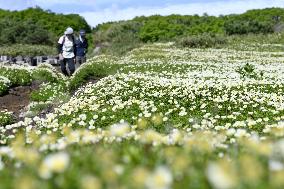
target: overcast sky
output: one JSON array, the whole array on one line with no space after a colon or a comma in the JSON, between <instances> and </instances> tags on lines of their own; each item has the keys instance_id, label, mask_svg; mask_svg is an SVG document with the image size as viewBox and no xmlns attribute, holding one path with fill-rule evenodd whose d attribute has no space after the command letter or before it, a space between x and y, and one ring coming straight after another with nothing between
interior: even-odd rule
<instances>
[{"instance_id":1,"label":"overcast sky","mask_svg":"<svg viewBox=\"0 0 284 189\"><path fill-rule=\"evenodd\" d=\"M49 9L54 12L61 13L76 13L82 15L92 27L97 25L97 24L109 21L114 21L131 19L137 16L158 14L162 15L177 14L187 15L208 13L210 15L215 15L235 13L242 13L250 9L255 9L273 7L279 7L284 8L284 0L0 0L0 9L21 10L30 7L39 6L44 9Z\"/></svg>"}]
</instances>

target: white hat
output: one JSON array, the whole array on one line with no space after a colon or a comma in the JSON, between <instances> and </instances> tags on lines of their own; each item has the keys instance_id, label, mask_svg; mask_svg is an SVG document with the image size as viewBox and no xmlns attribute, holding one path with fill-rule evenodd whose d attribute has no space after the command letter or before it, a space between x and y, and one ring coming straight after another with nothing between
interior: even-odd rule
<instances>
[{"instance_id":1,"label":"white hat","mask_svg":"<svg viewBox=\"0 0 284 189\"><path fill-rule=\"evenodd\" d=\"M64 33L65 35L72 34L73 34L73 29L70 27L68 27Z\"/></svg>"}]
</instances>

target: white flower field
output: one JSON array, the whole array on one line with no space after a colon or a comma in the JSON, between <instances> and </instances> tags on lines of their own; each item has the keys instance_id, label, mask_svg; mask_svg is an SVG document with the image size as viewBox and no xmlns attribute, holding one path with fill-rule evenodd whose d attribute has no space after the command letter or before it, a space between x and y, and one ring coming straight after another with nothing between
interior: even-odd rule
<instances>
[{"instance_id":1,"label":"white flower field","mask_svg":"<svg viewBox=\"0 0 284 189\"><path fill-rule=\"evenodd\" d=\"M66 78L49 65L42 65L36 68L25 66L0 66L0 95L16 83L23 85L44 76L45 80L38 92L34 92L24 120L12 124L7 121L12 113L5 111L0 112L0 188L43 188L90 189L115 188L119 189L134 188L142 189L199 188L231 189L238 188L284 188L284 53L253 50L241 51L230 49L178 49L171 43L157 43L136 49L121 58L106 56L96 56L80 67L71 78ZM53 111L43 115L37 114L38 107L53 106ZM97 82L90 80L91 76L102 78ZM15 79L18 72L21 78ZM72 96L69 97L69 91L73 91Z\"/></svg>"}]
</instances>

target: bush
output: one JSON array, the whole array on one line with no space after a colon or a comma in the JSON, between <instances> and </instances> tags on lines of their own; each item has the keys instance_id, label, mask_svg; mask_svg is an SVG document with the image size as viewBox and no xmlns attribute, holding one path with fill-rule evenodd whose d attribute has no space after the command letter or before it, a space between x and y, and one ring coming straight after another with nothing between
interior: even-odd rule
<instances>
[{"instance_id":1,"label":"bush","mask_svg":"<svg viewBox=\"0 0 284 189\"><path fill-rule=\"evenodd\" d=\"M273 33L274 27L273 23L269 22L262 22L254 20L248 20L250 21L244 20L230 20L232 21L227 21L224 26L225 31L227 35L241 34L239 35L254 33L252 34L257 34L261 33L265 34L269 33Z\"/></svg>"},{"instance_id":2,"label":"bush","mask_svg":"<svg viewBox=\"0 0 284 189\"><path fill-rule=\"evenodd\" d=\"M7 78L11 81L11 86L23 86L30 85L32 81L31 71L30 73L28 70L22 69L12 68L4 67L0 67L0 76L3 76Z\"/></svg>"},{"instance_id":3,"label":"bush","mask_svg":"<svg viewBox=\"0 0 284 189\"><path fill-rule=\"evenodd\" d=\"M87 82L90 79L99 79L115 73L121 65L111 63L112 60L107 60L107 59L104 61L111 61L109 62L100 62L90 61L89 63L85 64L84 64L76 71L74 75L71 79L70 84L70 90L74 90L76 89Z\"/></svg>"},{"instance_id":4,"label":"bush","mask_svg":"<svg viewBox=\"0 0 284 189\"><path fill-rule=\"evenodd\" d=\"M55 48L53 47L42 45L33 45L19 44L16 44L12 45L0 47L0 54L3 55L16 57L14 56L34 56L51 55L56 54Z\"/></svg>"},{"instance_id":5,"label":"bush","mask_svg":"<svg viewBox=\"0 0 284 189\"><path fill-rule=\"evenodd\" d=\"M32 74L33 79L36 80L46 82L57 83L61 81L63 81L63 79L57 75L59 75L59 73L55 73L50 70L47 68L39 68L35 70L34 70Z\"/></svg>"},{"instance_id":6,"label":"bush","mask_svg":"<svg viewBox=\"0 0 284 189\"><path fill-rule=\"evenodd\" d=\"M182 35L185 30L185 26L180 24L176 24L170 23L166 20L163 18L162 18L158 20L152 20L148 22L144 25L139 33L139 38L144 42L154 42L162 40L169 40L181 35Z\"/></svg>"},{"instance_id":7,"label":"bush","mask_svg":"<svg viewBox=\"0 0 284 189\"><path fill-rule=\"evenodd\" d=\"M10 80L8 78L1 76L0 77L0 96L6 94L11 84Z\"/></svg>"},{"instance_id":8,"label":"bush","mask_svg":"<svg viewBox=\"0 0 284 189\"><path fill-rule=\"evenodd\" d=\"M54 40L54 37L50 32L39 25L36 24L30 20L22 22L20 21L13 20L9 20L9 23L4 20L0 21L0 25L5 25L5 27L2 26L2 30L0 34L0 42L3 44L13 44L17 43L34 44L39 44L52 45Z\"/></svg>"},{"instance_id":9,"label":"bush","mask_svg":"<svg viewBox=\"0 0 284 189\"><path fill-rule=\"evenodd\" d=\"M225 37L219 36L213 36L207 34L196 36L191 36L180 39L177 43L179 43L177 44L183 47L198 48L206 48L217 47L221 45L223 45L227 43L227 39Z\"/></svg>"},{"instance_id":10,"label":"bush","mask_svg":"<svg viewBox=\"0 0 284 189\"><path fill-rule=\"evenodd\" d=\"M262 71L260 72L257 71L254 65L248 63L247 62L244 66L240 67L235 71L240 74L241 78L246 78L261 79L263 77L264 73Z\"/></svg>"},{"instance_id":11,"label":"bush","mask_svg":"<svg viewBox=\"0 0 284 189\"><path fill-rule=\"evenodd\" d=\"M97 30L98 30L95 34L94 38L95 40L95 44L96 44L102 47L102 51L105 53L117 55L119 56L124 54L129 51L137 47L141 44L141 42L138 37L138 33L142 25L142 24L136 21L128 21L124 22L120 22L109 25L109 24L102 25L98 26Z\"/></svg>"},{"instance_id":12,"label":"bush","mask_svg":"<svg viewBox=\"0 0 284 189\"><path fill-rule=\"evenodd\" d=\"M13 117L12 112L4 111L0 111L0 127L2 127L13 123L14 122L14 118Z\"/></svg>"},{"instance_id":13,"label":"bush","mask_svg":"<svg viewBox=\"0 0 284 189\"><path fill-rule=\"evenodd\" d=\"M64 84L51 83L47 83L42 85L39 90L33 91L30 96L31 100L37 102L43 102L52 101L56 99L54 98L58 98L62 96L66 95L66 91L68 91L66 85Z\"/></svg>"},{"instance_id":14,"label":"bush","mask_svg":"<svg viewBox=\"0 0 284 189\"><path fill-rule=\"evenodd\" d=\"M247 11L245 14L221 16L218 17L205 14L203 16L193 15L176 15L164 16L156 15L148 17L143 16L134 18L133 20L120 22L111 22L99 25L94 29L95 33L95 43L107 48L106 52L110 52L116 55L116 52L123 53L127 50L133 48L136 44L159 41L164 42L173 41L182 38L184 46L201 47L211 47L220 44L226 43L226 40L221 37L213 37L203 36L209 33L213 35L253 34L269 34L275 31L281 30L281 20L284 16L284 9L280 8L270 8L266 9ZM194 36L190 38L183 38L183 36ZM195 37L200 35L203 37Z\"/></svg>"},{"instance_id":15,"label":"bush","mask_svg":"<svg viewBox=\"0 0 284 189\"><path fill-rule=\"evenodd\" d=\"M70 25L75 31L79 31L81 29L85 29L89 33L91 32L91 28L87 23L84 18L76 14L62 15L64 14L56 14L50 11L46 11L38 7L34 8L30 8L22 11L12 11L0 10L0 44L14 44L18 43L33 44L40 44L49 45L56 44L57 41L56 36L62 35L66 28Z\"/></svg>"}]
</instances>

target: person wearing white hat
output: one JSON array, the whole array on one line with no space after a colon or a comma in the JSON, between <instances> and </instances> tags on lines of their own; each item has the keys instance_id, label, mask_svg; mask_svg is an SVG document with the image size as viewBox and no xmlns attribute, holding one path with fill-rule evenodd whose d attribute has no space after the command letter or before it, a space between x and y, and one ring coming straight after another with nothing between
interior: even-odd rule
<instances>
[{"instance_id":1,"label":"person wearing white hat","mask_svg":"<svg viewBox=\"0 0 284 189\"><path fill-rule=\"evenodd\" d=\"M72 75L75 71L75 63L74 61L76 57L76 46L74 37L73 33L74 33L73 29L70 27L68 27L64 33L64 35L60 37L60 38L58 42L58 46L59 60L61 65L61 69L64 75L68 76ZM68 73L66 67L66 62L68 64L69 72L71 73Z\"/></svg>"}]
</instances>

